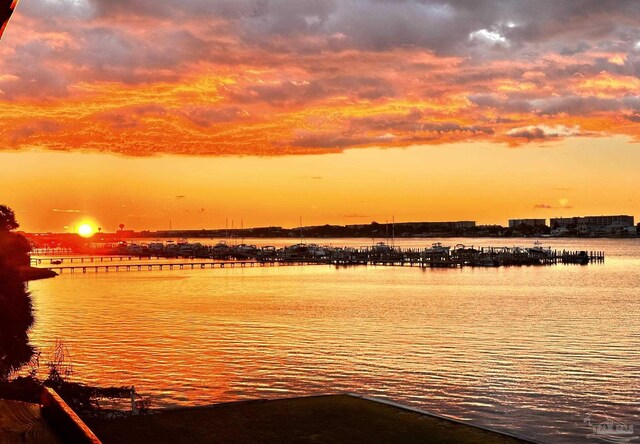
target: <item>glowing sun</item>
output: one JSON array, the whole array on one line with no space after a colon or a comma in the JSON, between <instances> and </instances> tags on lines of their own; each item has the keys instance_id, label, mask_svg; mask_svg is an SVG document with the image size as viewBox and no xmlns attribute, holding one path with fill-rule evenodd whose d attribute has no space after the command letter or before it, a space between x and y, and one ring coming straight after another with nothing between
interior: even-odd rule
<instances>
[{"instance_id":1,"label":"glowing sun","mask_svg":"<svg viewBox=\"0 0 640 444\"><path fill-rule=\"evenodd\" d=\"M80 225L77 230L78 234L83 237L91 237L94 233L95 232L93 227L89 224L84 224Z\"/></svg>"}]
</instances>

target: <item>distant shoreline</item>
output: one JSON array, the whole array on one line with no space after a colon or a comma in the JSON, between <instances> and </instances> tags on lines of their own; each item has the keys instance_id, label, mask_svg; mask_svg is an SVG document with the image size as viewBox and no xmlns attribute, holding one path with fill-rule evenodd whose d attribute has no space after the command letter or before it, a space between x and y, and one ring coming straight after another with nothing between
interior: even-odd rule
<instances>
[{"instance_id":1,"label":"distant shoreline","mask_svg":"<svg viewBox=\"0 0 640 444\"><path fill-rule=\"evenodd\" d=\"M129 232L125 234L117 233L102 233L87 239L89 241L105 241L109 242L145 239L199 239L223 239L235 240L244 238L251 239L291 239L292 241L310 239L375 239L376 241L388 239L412 239L479 238L501 238L540 239L639 239L640 235L594 235L590 236L574 235L527 235L505 234L501 235L489 234L473 234L437 233L426 235L419 235L407 236L399 235L387 237L383 235L370 236L364 235L320 235L306 234L302 237L293 235L264 235L252 233L237 233L230 230L229 233L208 233L204 234L200 231L177 231L172 233L162 232ZM23 233L30 238L56 237L73 238L79 238L79 235L72 233Z\"/></svg>"},{"instance_id":2,"label":"distant shoreline","mask_svg":"<svg viewBox=\"0 0 640 444\"><path fill-rule=\"evenodd\" d=\"M224 236L218 235L208 236L187 234L165 235L144 235L141 234L126 238L121 240L132 239L175 239L179 238L192 239L202 238L203 239L231 239L235 240L243 238L252 239L290 239L293 241L309 239L374 239L378 241L387 239L386 237L374 236L304 236L303 238L292 236L272 236L242 235ZM395 240L418 239L431 239L464 238L472 239L483 238L496 238L537 239L640 239L639 235L629 236L615 236L611 235L593 236L582 236L572 235L554 236L534 235L530 236L526 235L469 235L447 234L435 234L433 235L409 236L395 236ZM391 241L391 236L387 240Z\"/></svg>"}]
</instances>

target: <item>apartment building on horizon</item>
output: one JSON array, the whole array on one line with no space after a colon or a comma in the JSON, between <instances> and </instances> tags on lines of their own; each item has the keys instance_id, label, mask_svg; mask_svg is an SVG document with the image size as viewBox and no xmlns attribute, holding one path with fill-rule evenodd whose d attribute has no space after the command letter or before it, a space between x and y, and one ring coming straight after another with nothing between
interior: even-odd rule
<instances>
[{"instance_id":1,"label":"apartment building on horizon","mask_svg":"<svg viewBox=\"0 0 640 444\"><path fill-rule=\"evenodd\" d=\"M546 219L509 219L509 228L516 228L522 225L533 227L546 227Z\"/></svg>"}]
</instances>

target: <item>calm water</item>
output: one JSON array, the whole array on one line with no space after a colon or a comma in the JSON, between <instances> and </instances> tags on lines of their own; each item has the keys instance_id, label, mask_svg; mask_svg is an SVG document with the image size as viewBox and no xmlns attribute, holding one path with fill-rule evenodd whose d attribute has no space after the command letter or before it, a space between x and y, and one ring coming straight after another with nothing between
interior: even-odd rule
<instances>
[{"instance_id":1,"label":"calm water","mask_svg":"<svg viewBox=\"0 0 640 444\"><path fill-rule=\"evenodd\" d=\"M601 419L605 414L640 428L640 240L545 240L558 248L603 250L608 254L605 265L481 269L341 268L326 266L167 271L63 275L55 279L31 284L37 320L31 340L45 351L56 338L66 343L74 364L74 378L88 383L133 385L153 397L154 406L207 404L221 401L332 392L353 392L386 398L473 423L518 433L545 442L584 442L590 431L582 421L588 412ZM452 240L445 240L445 245L531 245L531 240ZM318 243L338 245L369 245L367 240L325 240ZM429 245L431 240L395 241L403 245ZM278 245L296 240L260 242Z\"/></svg>"}]
</instances>

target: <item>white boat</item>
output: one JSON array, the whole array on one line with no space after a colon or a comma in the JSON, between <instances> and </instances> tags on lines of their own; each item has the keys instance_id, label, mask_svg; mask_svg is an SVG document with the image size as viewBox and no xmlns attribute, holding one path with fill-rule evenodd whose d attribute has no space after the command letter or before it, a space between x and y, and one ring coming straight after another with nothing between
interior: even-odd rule
<instances>
[{"instance_id":1,"label":"white boat","mask_svg":"<svg viewBox=\"0 0 640 444\"><path fill-rule=\"evenodd\" d=\"M244 254L249 254L254 253L258 250L256 246L254 245L240 244L235 248L236 252Z\"/></svg>"},{"instance_id":2,"label":"white boat","mask_svg":"<svg viewBox=\"0 0 640 444\"><path fill-rule=\"evenodd\" d=\"M322 258L327 256L328 254L328 249L315 244L310 244L308 247L308 252L311 257L316 258Z\"/></svg>"},{"instance_id":3,"label":"white boat","mask_svg":"<svg viewBox=\"0 0 640 444\"><path fill-rule=\"evenodd\" d=\"M387 244L383 242L380 242L371 247L371 251L379 253L389 252L392 251L392 247Z\"/></svg>"},{"instance_id":4,"label":"white boat","mask_svg":"<svg viewBox=\"0 0 640 444\"><path fill-rule=\"evenodd\" d=\"M449 251L451 247L446 247L444 246L439 242L435 243L433 243L431 248L425 249L424 252L426 254L447 254Z\"/></svg>"},{"instance_id":5,"label":"white boat","mask_svg":"<svg viewBox=\"0 0 640 444\"><path fill-rule=\"evenodd\" d=\"M534 241L534 246L528 249L529 253L531 254L545 256L549 256L552 254L551 247L543 247L542 243L538 241Z\"/></svg>"}]
</instances>

